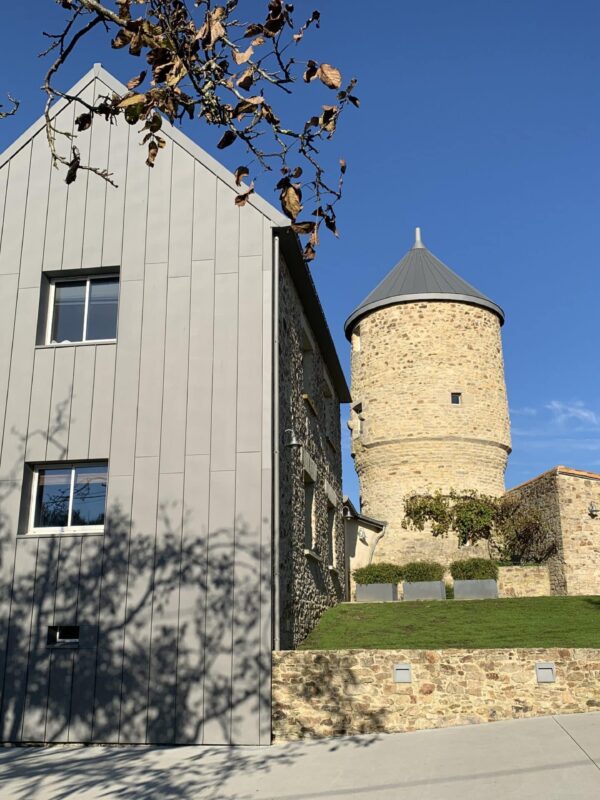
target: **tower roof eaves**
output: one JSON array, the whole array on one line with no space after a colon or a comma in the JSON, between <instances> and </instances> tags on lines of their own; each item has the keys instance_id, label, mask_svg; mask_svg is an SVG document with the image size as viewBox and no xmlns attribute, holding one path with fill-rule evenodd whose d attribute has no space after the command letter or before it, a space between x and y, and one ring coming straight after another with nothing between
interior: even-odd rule
<instances>
[{"instance_id":1,"label":"tower roof eaves","mask_svg":"<svg viewBox=\"0 0 600 800\"><path fill-rule=\"evenodd\" d=\"M501 325L504 325L505 317L503 309L488 298L444 292L404 294L381 299L359 307L348 317L344 324L344 328L347 339L351 338L352 328L361 318L374 310L388 306L407 303L427 301L456 302L474 305L488 309L499 317Z\"/></svg>"}]
</instances>

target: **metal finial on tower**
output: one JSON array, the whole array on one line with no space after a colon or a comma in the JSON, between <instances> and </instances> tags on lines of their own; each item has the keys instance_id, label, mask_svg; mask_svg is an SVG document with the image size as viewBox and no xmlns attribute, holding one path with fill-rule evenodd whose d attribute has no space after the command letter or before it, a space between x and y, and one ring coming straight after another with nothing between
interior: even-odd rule
<instances>
[{"instance_id":1,"label":"metal finial on tower","mask_svg":"<svg viewBox=\"0 0 600 800\"><path fill-rule=\"evenodd\" d=\"M415 230L415 242L413 246L413 250L414 249L424 248L424 246L421 239L421 231L420 227L416 227Z\"/></svg>"}]
</instances>

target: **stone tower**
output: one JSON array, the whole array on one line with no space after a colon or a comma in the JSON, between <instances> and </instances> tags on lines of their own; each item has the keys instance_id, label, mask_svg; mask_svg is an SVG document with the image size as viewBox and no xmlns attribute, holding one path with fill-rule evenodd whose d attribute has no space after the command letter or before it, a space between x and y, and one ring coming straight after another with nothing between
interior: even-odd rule
<instances>
[{"instance_id":1,"label":"stone tower","mask_svg":"<svg viewBox=\"0 0 600 800\"><path fill-rule=\"evenodd\" d=\"M466 548L458 550L455 536L436 540L427 530L422 533L401 528L404 497L414 493L474 490L493 495L505 493L504 475L511 444L500 327L505 319L501 308L459 277L424 247L417 227L415 245L349 317L344 328L352 346L352 407L349 425L352 432L352 449L361 489L361 512L388 522L387 531L376 550L374 561L391 560L399 563L427 557L447 562L453 558L475 554Z\"/></svg>"}]
</instances>

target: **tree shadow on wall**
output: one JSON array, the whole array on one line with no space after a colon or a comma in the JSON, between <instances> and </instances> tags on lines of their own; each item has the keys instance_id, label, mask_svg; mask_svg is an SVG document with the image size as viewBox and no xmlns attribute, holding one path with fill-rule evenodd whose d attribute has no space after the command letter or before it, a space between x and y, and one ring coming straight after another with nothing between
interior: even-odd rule
<instances>
[{"instance_id":1,"label":"tree shadow on wall","mask_svg":"<svg viewBox=\"0 0 600 800\"><path fill-rule=\"evenodd\" d=\"M208 531L177 504L163 504L147 531L117 502L108 507L105 535L16 536L14 507L19 506L25 441L12 478L0 488L0 564L2 568L2 614L0 618L0 741L13 743L222 744L268 741L271 721L270 672L271 621L265 594L270 592L270 543L260 543L260 532L239 518L233 528ZM155 762L135 764L131 749L101 748L86 763L84 775L76 759L60 759L60 797L102 786L110 793L116 780L124 783L119 797L186 797L188 791L211 788L213 798L232 775L246 769L255 775L293 757L288 753L264 756L234 749L235 758L210 761L214 748L198 750L188 776L174 775ZM27 779L21 796L31 798L44 794L35 778L48 768L39 751L27 749L9 753L11 774L20 773ZM50 626L79 626L79 647L49 647ZM64 421L59 407L51 434L60 442Z\"/></svg>"},{"instance_id":2,"label":"tree shadow on wall","mask_svg":"<svg viewBox=\"0 0 600 800\"><path fill-rule=\"evenodd\" d=\"M76 742L179 743L257 741L260 717L267 724L270 713L269 697L260 688L270 670L270 651L262 642L260 565L267 553L256 541L257 534L239 521L235 530L222 529L182 541L181 524L174 524L169 509L159 509L158 535L142 533L117 504L109 509L105 536L55 536L18 539L10 613L6 635L6 662L0 718L1 740L12 742ZM49 647L49 626L79 626L79 647ZM0 535L5 554L14 547L12 534L4 525Z\"/></svg>"}]
</instances>

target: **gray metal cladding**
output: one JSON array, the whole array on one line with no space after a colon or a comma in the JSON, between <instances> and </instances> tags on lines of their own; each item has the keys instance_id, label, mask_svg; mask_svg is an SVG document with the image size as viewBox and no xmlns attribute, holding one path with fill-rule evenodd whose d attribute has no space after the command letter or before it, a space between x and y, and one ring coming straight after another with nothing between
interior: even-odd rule
<instances>
[{"instance_id":1,"label":"gray metal cladding","mask_svg":"<svg viewBox=\"0 0 600 800\"><path fill-rule=\"evenodd\" d=\"M241 209L233 203L236 191L232 176L183 136L165 124L166 145L152 170L146 169L136 130L119 121L115 126L98 122L76 137L83 159L114 172L117 189L86 172L68 187L63 172L52 169L44 131L39 123L10 148L0 170L0 305L0 738L4 741L59 742L261 744L270 743L271 418L272 226L282 221L261 198ZM110 464L105 534L42 536L27 534L27 476L32 463L105 459ZM45 275L70 277L98 267L120 271L118 342L44 346L36 329ZM98 67L74 88L89 100L120 88L114 80ZM47 647L48 625L79 625L80 647L61 651ZM73 131L75 108L59 103L58 128ZM59 137L59 146L67 153L69 143Z\"/></svg>"}]
</instances>

